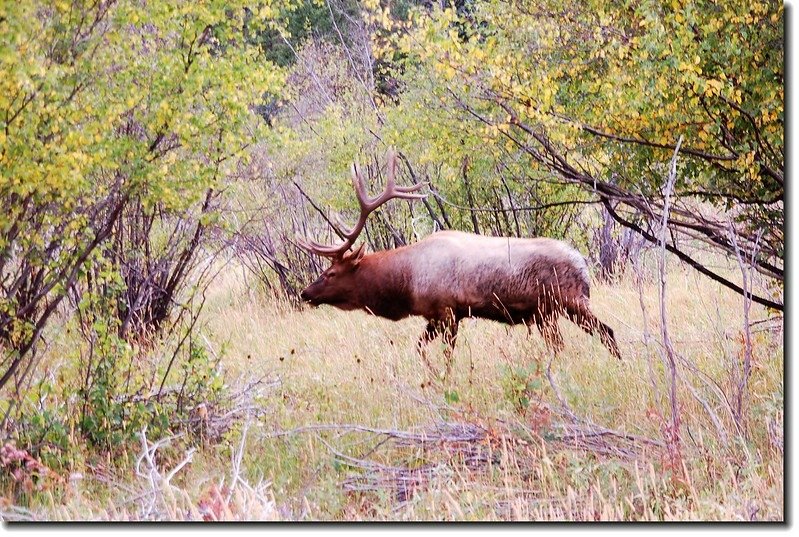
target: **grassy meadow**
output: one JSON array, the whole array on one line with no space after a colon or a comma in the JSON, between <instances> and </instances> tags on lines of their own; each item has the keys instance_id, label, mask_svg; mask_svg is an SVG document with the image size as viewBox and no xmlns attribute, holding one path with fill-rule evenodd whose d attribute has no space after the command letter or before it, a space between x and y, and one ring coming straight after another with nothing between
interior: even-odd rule
<instances>
[{"instance_id":1,"label":"grassy meadow","mask_svg":"<svg viewBox=\"0 0 799 537\"><path fill-rule=\"evenodd\" d=\"M432 379L414 349L424 322L416 317L395 323L360 312L342 312L329 307L295 309L264 294L240 266L227 265L208 290L201 331L209 351L220 356L226 382L238 386L257 378L267 379L251 402L254 411L243 414L221 444L198 447L187 459L184 448L161 446L149 459L139 454L129 469L94 463L74 470L62 495L42 494L26 513L39 519L417 520L783 520L783 349L781 320L754 324L752 331L752 373L739 426L733 418L733 369L745 353L742 299L677 263L668 266L666 311L670 336L678 357L678 391L681 439L677 455L664 444L669 422L668 380L662 360L657 277L644 269L640 287L631 269L615 283L593 283L593 311L615 330L624 359L616 362L601 344L564 319L560 321L566 343L563 353L552 358L538 333L480 320L465 320L459 335L450 379ZM443 369L443 350L433 343L430 356ZM767 319L766 311L753 305L749 321Z\"/></svg>"}]
</instances>

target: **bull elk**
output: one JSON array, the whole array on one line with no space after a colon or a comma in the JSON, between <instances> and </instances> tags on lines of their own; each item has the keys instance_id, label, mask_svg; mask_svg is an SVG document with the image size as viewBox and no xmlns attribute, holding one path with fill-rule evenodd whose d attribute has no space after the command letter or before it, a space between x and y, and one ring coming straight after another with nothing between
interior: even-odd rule
<instances>
[{"instance_id":1,"label":"bull elk","mask_svg":"<svg viewBox=\"0 0 799 537\"><path fill-rule=\"evenodd\" d=\"M549 348L558 353L564 344L556 321L562 314L590 334L598 332L602 342L614 357L621 358L612 329L597 319L589 307L589 276L585 260L577 251L561 241L545 238L514 238L490 237L457 231L439 231L416 243L394 249L366 254L362 245L350 252L370 213L390 199L420 199L426 196L418 193L425 183L404 187L396 185L397 155L392 149L388 155L387 186L380 196L370 198L357 164L352 165L352 180L360 207L360 216L354 227L343 233L345 240L341 244L329 246L313 241L299 240L299 244L308 251L331 259L331 266L314 282L301 292L301 299L315 306L326 304L345 310L362 309L382 317L396 321L413 315L425 317L427 325L416 346L427 364L425 346L440 335L446 344L448 373L460 321L467 317L480 317L513 325L523 323L530 329L533 324L539 329Z\"/></svg>"}]
</instances>

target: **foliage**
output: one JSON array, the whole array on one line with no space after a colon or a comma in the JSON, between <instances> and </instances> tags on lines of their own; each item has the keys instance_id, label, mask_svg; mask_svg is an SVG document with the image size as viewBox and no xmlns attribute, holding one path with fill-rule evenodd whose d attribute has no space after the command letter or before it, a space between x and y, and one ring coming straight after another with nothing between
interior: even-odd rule
<instances>
[{"instance_id":1,"label":"foliage","mask_svg":"<svg viewBox=\"0 0 799 537\"><path fill-rule=\"evenodd\" d=\"M282 23L280 28L264 28L252 32L250 39L262 49L266 58L280 66L290 66L298 60L296 53L309 39L338 41L342 39L348 44L348 22L358 16L357 5L354 0L302 0L282 6L278 16Z\"/></svg>"},{"instance_id":2,"label":"foliage","mask_svg":"<svg viewBox=\"0 0 799 537\"><path fill-rule=\"evenodd\" d=\"M45 3L34 0L0 6L0 199L7 210L0 215L0 349L3 353L0 387L16 375L18 385L27 370L19 369L70 285L102 256L99 248L107 239L130 200L160 212L185 211L237 167L244 149L259 132L248 107L281 84L281 72L263 59L259 50L240 39L246 4L211 2L196 5L179 1L148 4L126 1ZM265 2L257 13L248 13L250 27L272 24L277 3Z\"/></svg>"},{"instance_id":3,"label":"foliage","mask_svg":"<svg viewBox=\"0 0 799 537\"><path fill-rule=\"evenodd\" d=\"M715 2L593 2L569 4L553 0L534 3L485 1L463 15L453 8L416 11L413 27L383 47L382 54L403 53L408 93L421 92L422 98L405 101L406 114L424 127L419 134L434 132L431 154L458 145L438 138L438 130L451 131L450 123L480 135L480 155L516 150L524 154L529 180L574 185L603 203L620 223L654 238L649 225L657 220L665 168L679 136L684 137L671 229L734 255L735 239L730 237L727 219L734 221L738 245L766 276L779 283L783 277L784 110L782 32L782 7L779 3ZM743 291L670 243L669 250L730 288ZM706 213L702 201L727 214L720 219ZM781 310L781 302L757 295L754 300ZM476 151L476 143L462 139L465 152Z\"/></svg>"},{"instance_id":4,"label":"foliage","mask_svg":"<svg viewBox=\"0 0 799 537\"><path fill-rule=\"evenodd\" d=\"M501 381L505 398L512 404L515 411L520 413L524 413L530 405L531 401L535 394L541 390L542 386L542 373L538 362L534 362L528 366L519 365L517 366L503 366Z\"/></svg>"}]
</instances>

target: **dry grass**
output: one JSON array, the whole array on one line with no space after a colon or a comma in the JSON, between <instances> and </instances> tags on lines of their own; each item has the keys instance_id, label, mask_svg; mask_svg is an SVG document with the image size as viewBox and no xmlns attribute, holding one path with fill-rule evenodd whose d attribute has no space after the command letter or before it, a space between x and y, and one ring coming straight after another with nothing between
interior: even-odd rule
<instances>
[{"instance_id":1,"label":"dry grass","mask_svg":"<svg viewBox=\"0 0 799 537\"><path fill-rule=\"evenodd\" d=\"M221 274L209 294L203 331L213 352L223 352L227 379L279 378L278 386L260 401L262 418L252 419L242 443L241 431L231 440L232 450L200 449L171 479L164 479L176 466L143 465L157 472L99 477L89 471L62 503L35 507L30 515L47 519L184 519L409 520L783 520L783 461L782 442L783 372L782 326L753 332L753 369L745 418L738 431L728 402L733 389L731 366L744 352L742 299L677 264L669 267L667 306L671 333L680 363L681 458L670 457L662 443L668 409L664 374L658 348L658 297L654 279L644 285L641 297L630 273L614 284L594 285L591 298L596 314L615 329L624 359L616 362L599 342L562 319L566 350L552 360L538 334L481 320L466 321L459 336L452 378L421 387L429 377L413 348L424 322L416 318L394 323L358 312L343 313L328 307L298 311L262 297L240 268L231 267ZM760 321L768 314L754 306L750 318ZM527 401L520 405L516 396L522 391ZM441 363L443 355L438 348L433 357Z\"/></svg>"}]
</instances>

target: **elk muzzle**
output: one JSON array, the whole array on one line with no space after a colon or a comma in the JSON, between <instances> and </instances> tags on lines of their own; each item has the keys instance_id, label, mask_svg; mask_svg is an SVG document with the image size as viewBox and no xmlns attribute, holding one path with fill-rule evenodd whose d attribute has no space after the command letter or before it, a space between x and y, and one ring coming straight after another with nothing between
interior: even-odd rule
<instances>
[{"instance_id":1,"label":"elk muzzle","mask_svg":"<svg viewBox=\"0 0 799 537\"><path fill-rule=\"evenodd\" d=\"M312 285L302 290L300 294L300 298L304 301L314 306L318 306L320 304L314 300L314 294L311 290Z\"/></svg>"}]
</instances>

